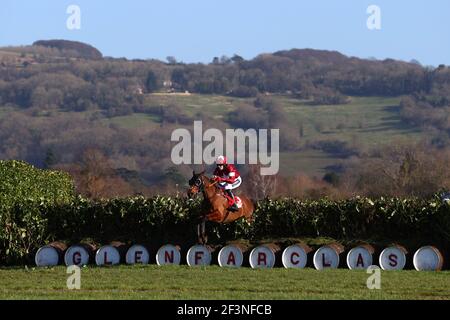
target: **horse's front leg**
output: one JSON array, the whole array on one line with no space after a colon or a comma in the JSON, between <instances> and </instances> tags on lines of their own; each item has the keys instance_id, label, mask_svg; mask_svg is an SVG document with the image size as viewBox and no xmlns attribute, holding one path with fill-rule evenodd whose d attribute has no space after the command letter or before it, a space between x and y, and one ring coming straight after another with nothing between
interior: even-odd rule
<instances>
[{"instance_id":1,"label":"horse's front leg","mask_svg":"<svg viewBox=\"0 0 450 320\"><path fill-rule=\"evenodd\" d=\"M206 244L207 240L206 229L206 217L203 217L201 222L197 225L198 241L201 244Z\"/></svg>"},{"instance_id":2,"label":"horse's front leg","mask_svg":"<svg viewBox=\"0 0 450 320\"><path fill-rule=\"evenodd\" d=\"M205 218L209 221L217 222L221 222L223 217L223 215L220 211L216 210L215 210L211 212Z\"/></svg>"}]
</instances>

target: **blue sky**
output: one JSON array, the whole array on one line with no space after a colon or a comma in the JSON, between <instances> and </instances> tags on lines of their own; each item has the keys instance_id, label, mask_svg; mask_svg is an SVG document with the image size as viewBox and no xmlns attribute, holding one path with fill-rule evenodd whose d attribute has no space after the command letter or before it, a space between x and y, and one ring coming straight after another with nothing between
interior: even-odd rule
<instances>
[{"instance_id":1,"label":"blue sky","mask_svg":"<svg viewBox=\"0 0 450 320\"><path fill-rule=\"evenodd\" d=\"M174 0L170 1L150 0L107 1L103 0L2 0L0 15L0 46L29 44L40 39L66 39L86 42L95 46L106 56L134 58L155 58L163 60L168 56L175 56L178 60L186 62L210 62L214 56L238 54L249 59L261 53L294 48L307 48L336 50L350 56L400 59L408 61L415 58L425 65L450 64L450 0L411 1L401 0L347 0L343 1L329 0L306 1L302 0L230 0L226 1L204 0ZM65 23L69 16L66 12L67 7L73 4L81 8L81 30L68 30ZM369 30L365 24L369 16L366 12L368 5L378 5L381 10L381 30Z\"/></svg>"}]
</instances>

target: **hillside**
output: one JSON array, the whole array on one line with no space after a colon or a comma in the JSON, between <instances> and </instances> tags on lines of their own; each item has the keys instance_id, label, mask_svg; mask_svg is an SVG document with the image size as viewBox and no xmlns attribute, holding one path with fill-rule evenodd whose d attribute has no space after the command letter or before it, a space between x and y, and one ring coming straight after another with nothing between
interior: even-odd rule
<instances>
[{"instance_id":1,"label":"hillside","mask_svg":"<svg viewBox=\"0 0 450 320\"><path fill-rule=\"evenodd\" d=\"M78 178L87 170L99 170L124 193L150 192L147 188L174 190L192 173L191 166L179 166L174 169L170 159L171 146L170 137L172 131L178 127L191 128L194 120L202 120L205 128L280 128L281 175L289 179L300 179L303 185L312 185L326 191L330 186L321 182L322 176L333 174L360 183L367 174L351 177L361 171L375 172L369 168L362 168L372 160L387 156L386 147L400 147L419 142L427 144L427 153L434 148L445 151L449 144L450 68L442 65L435 69L425 68L417 64L389 59L380 61L349 57L335 51L295 49L260 55L248 61L239 56L216 58L209 64L185 64L172 59L166 63L155 60L133 60L105 58L90 45L59 41L37 42L33 46L0 48L0 141L0 158L25 160L39 167L55 166L65 169ZM392 156L392 167L401 166L402 157ZM106 167L99 169L91 164L101 158ZM280 185L296 188L294 180ZM242 166L245 175L249 168Z\"/></svg>"},{"instance_id":2,"label":"hillside","mask_svg":"<svg viewBox=\"0 0 450 320\"><path fill-rule=\"evenodd\" d=\"M55 48L61 50L74 51L78 53L80 57L91 59L101 59L103 56L101 52L97 49L90 45L80 42L64 40L40 40L33 43L33 46L41 46L51 48Z\"/></svg>"}]
</instances>

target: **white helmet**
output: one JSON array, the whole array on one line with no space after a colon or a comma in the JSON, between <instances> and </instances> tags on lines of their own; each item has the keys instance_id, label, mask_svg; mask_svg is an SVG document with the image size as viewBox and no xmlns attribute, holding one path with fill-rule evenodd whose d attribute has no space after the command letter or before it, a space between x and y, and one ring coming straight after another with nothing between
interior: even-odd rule
<instances>
[{"instance_id":1,"label":"white helmet","mask_svg":"<svg viewBox=\"0 0 450 320\"><path fill-rule=\"evenodd\" d=\"M221 155L217 157L216 160L216 164L218 165L222 165L227 164L227 160L226 156Z\"/></svg>"}]
</instances>

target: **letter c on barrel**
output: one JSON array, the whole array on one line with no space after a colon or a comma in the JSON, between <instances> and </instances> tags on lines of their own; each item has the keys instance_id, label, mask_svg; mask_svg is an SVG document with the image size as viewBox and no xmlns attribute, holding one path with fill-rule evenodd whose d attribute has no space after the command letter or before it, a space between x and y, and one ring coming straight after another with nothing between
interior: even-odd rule
<instances>
[{"instance_id":1,"label":"letter c on barrel","mask_svg":"<svg viewBox=\"0 0 450 320\"><path fill-rule=\"evenodd\" d=\"M307 263L307 253L305 249L301 246L299 245L291 245L284 250L282 256L282 262L284 267L287 268L305 268L305 267Z\"/></svg>"}]
</instances>

